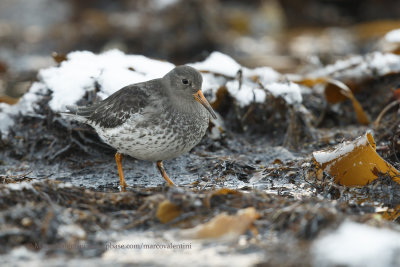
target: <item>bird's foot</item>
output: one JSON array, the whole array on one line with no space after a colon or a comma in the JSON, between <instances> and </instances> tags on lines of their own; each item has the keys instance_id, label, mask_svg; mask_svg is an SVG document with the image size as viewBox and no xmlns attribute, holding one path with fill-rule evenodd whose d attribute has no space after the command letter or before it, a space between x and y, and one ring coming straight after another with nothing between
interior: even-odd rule
<instances>
[{"instance_id":1,"label":"bird's foot","mask_svg":"<svg viewBox=\"0 0 400 267\"><path fill-rule=\"evenodd\" d=\"M170 186L176 186L173 181L169 178L163 166L163 165L162 161L157 161L157 166L159 171L162 176L166 181L169 187Z\"/></svg>"}]
</instances>

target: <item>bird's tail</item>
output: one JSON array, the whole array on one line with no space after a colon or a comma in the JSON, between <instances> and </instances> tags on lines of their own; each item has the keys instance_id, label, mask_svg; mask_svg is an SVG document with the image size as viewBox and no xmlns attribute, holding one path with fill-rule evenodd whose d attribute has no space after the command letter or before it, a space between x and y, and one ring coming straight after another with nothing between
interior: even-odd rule
<instances>
[{"instance_id":1,"label":"bird's tail","mask_svg":"<svg viewBox=\"0 0 400 267\"><path fill-rule=\"evenodd\" d=\"M70 111L68 112L60 112L60 115L64 118L68 119L69 120L74 120L80 122L86 123L87 121L87 120L86 116L79 114L80 107L73 105L69 105L65 107Z\"/></svg>"},{"instance_id":2,"label":"bird's tail","mask_svg":"<svg viewBox=\"0 0 400 267\"><path fill-rule=\"evenodd\" d=\"M72 113L76 114L79 108L78 106L74 105L67 105L66 108Z\"/></svg>"}]
</instances>

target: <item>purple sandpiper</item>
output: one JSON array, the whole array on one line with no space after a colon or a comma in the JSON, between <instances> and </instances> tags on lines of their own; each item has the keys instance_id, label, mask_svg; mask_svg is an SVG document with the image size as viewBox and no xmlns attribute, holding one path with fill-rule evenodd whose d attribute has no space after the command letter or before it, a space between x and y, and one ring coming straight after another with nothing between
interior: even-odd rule
<instances>
[{"instance_id":1,"label":"purple sandpiper","mask_svg":"<svg viewBox=\"0 0 400 267\"><path fill-rule=\"evenodd\" d=\"M210 114L215 119L216 115L201 91L202 79L201 73L189 66L178 66L161 78L126 86L100 102L89 106L67 106L69 111L68 116L75 120L88 124L94 128L103 141L117 150L115 157L118 169L121 189L125 192L126 185L122 168L122 154L128 155L138 159L156 162L159 171L169 185L174 185L165 172L162 161L180 156L188 151L201 141L209 125Z\"/></svg>"}]
</instances>

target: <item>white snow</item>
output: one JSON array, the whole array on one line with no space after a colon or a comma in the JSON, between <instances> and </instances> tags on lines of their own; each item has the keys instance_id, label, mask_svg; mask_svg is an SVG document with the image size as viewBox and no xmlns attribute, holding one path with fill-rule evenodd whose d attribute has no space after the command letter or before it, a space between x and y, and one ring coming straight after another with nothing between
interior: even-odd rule
<instances>
[{"instance_id":1,"label":"white snow","mask_svg":"<svg viewBox=\"0 0 400 267\"><path fill-rule=\"evenodd\" d=\"M233 81L229 81L226 85L227 88L229 93L234 97L235 97L241 107L247 106L248 105L252 102L256 102L261 103L265 101L266 96L266 92L261 89L255 88L254 89L254 85L247 83L243 83L240 87L240 85L239 81L235 80L231 80Z\"/></svg>"},{"instance_id":2,"label":"white snow","mask_svg":"<svg viewBox=\"0 0 400 267\"><path fill-rule=\"evenodd\" d=\"M345 142L340 144L332 151L333 150L325 151L319 151L313 152L313 156L316 161L320 164L322 165L323 164L339 158L353 151L356 147L363 146L367 144L368 140L366 135L359 137L355 140L350 142Z\"/></svg>"},{"instance_id":3,"label":"white snow","mask_svg":"<svg viewBox=\"0 0 400 267\"><path fill-rule=\"evenodd\" d=\"M387 33L386 34L384 38L385 38L385 40L391 43L400 43L400 29L397 29L393 30Z\"/></svg>"},{"instance_id":4,"label":"white snow","mask_svg":"<svg viewBox=\"0 0 400 267\"><path fill-rule=\"evenodd\" d=\"M234 60L230 57L219 52L213 52L205 61L198 63L190 64L194 67L201 71L212 72L203 74L204 82L203 90L206 91L211 88L218 89L222 84L216 85L224 81L222 77L217 78L214 74L222 74L229 77L235 77L238 71L242 69L242 81L241 85L237 79L229 81L225 84L231 96L233 96L241 107L244 107L253 102L260 103L265 102L266 96L266 91L271 92L275 97L282 96L285 101L289 104L302 103L301 89L297 84L289 82L290 83L279 83L277 82L282 75L269 67L263 67L252 69L242 67ZM212 92L215 94L216 90Z\"/></svg>"},{"instance_id":5,"label":"white snow","mask_svg":"<svg viewBox=\"0 0 400 267\"><path fill-rule=\"evenodd\" d=\"M379 52L374 52L371 56L369 63L370 63L368 67L366 63L362 66L365 68L369 67L377 71L378 75L382 76L392 72L399 72L400 70L400 56L391 53L383 54Z\"/></svg>"},{"instance_id":6,"label":"white snow","mask_svg":"<svg viewBox=\"0 0 400 267\"><path fill-rule=\"evenodd\" d=\"M88 51L80 51L72 52L67 55L67 60L62 62L59 66L40 70L38 74L39 81L33 84L29 92L22 97L18 104L11 106L4 104L0 104L0 131L5 135L14 122L11 116L21 113L22 115L33 114L36 103L42 96L41 95L51 93L50 108L55 112L66 111L66 105L75 105L87 92L98 89L97 95L103 99L127 85L161 77L174 68L174 64L167 62L148 58L141 55L127 55L118 50L111 50L98 55ZM302 99L299 86L293 83L277 83L282 75L267 66L253 69L243 67L232 58L220 52L213 52L207 59L201 62L188 64L203 72L203 91L212 102L216 100L216 93L220 87L226 86L230 94L234 97L242 108L253 102L262 103L266 100L266 91L270 91L275 96L281 96L290 104L300 103ZM239 81L236 77L239 70L242 70L241 86L239 91Z\"/></svg>"},{"instance_id":7,"label":"white snow","mask_svg":"<svg viewBox=\"0 0 400 267\"><path fill-rule=\"evenodd\" d=\"M74 185L72 183L68 182L65 182L57 184L57 188L72 188Z\"/></svg>"},{"instance_id":8,"label":"white snow","mask_svg":"<svg viewBox=\"0 0 400 267\"><path fill-rule=\"evenodd\" d=\"M240 86L238 80L227 81L226 85L228 91L238 102L241 107L244 107L253 102L262 103L266 100L266 93L257 82L260 82L266 90L271 92L275 97L282 96L288 104L301 103L302 99L299 85L292 83L286 84L277 82L282 75L269 67L262 67L251 69L243 67L230 57L219 52L214 52L203 62L188 64L202 72L211 72L203 74L204 80L203 90L206 91L212 88L218 88L223 84L215 85L224 80L220 77L218 81L214 80L218 77L212 74L220 74L232 78L236 76L239 70L242 70L242 83Z\"/></svg>"},{"instance_id":9,"label":"white snow","mask_svg":"<svg viewBox=\"0 0 400 267\"><path fill-rule=\"evenodd\" d=\"M238 71L242 68L240 64L238 63L232 58L220 52L212 52L207 59L201 62L189 64L188 65L193 67L199 70L200 71L205 71L223 75L230 77L235 77Z\"/></svg>"},{"instance_id":10,"label":"white snow","mask_svg":"<svg viewBox=\"0 0 400 267\"><path fill-rule=\"evenodd\" d=\"M180 0L153 0L153 4L155 9L159 10L169 7L171 5L175 4Z\"/></svg>"},{"instance_id":11,"label":"white snow","mask_svg":"<svg viewBox=\"0 0 400 267\"><path fill-rule=\"evenodd\" d=\"M84 96L87 91L94 90L96 81L100 86L99 96L104 98L126 85L161 77L175 66L171 63L165 62L144 57L140 55L126 55L120 51L116 50L110 50L110 51L97 55L87 51L79 51L68 54L67 61L62 62L59 67L53 67L41 70L38 75L39 81L33 84L28 93L23 96L17 104L13 105L0 104L0 129L1 133L6 134L8 130L14 123L12 116L16 115L20 113L25 115L34 111L35 103L39 98L38 94L45 94L49 88L52 92L52 98L49 104L50 108L56 112L65 111L65 106L74 104Z\"/></svg>"},{"instance_id":12,"label":"white snow","mask_svg":"<svg viewBox=\"0 0 400 267\"><path fill-rule=\"evenodd\" d=\"M207 95L211 95L211 99L210 97L209 100L210 102L214 102L216 99L216 93L220 87L226 83L226 79L222 76L215 75L211 73L202 73L203 78L203 82L202 89L203 93L207 93Z\"/></svg>"},{"instance_id":13,"label":"white snow","mask_svg":"<svg viewBox=\"0 0 400 267\"><path fill-rule=\"evenodd\" d=\"M19 183L11 183L7 184L7 188L14 191L19 191L25 189L33 189L32 184L31 182L23 182Z\"/></svg>"},{"instance_id":14,"label":"white snow","mask_svg":"<svg viewBox=\"0 0 400 267\"><path fill-rule=\"evenodd\" d=\"M323 164L339 158L353 151L355 147L353 143L349 143L345 144L341 144L339 147L332 151L319 151L313 152L313 156L318 163L322 165Z\"/></svg>"},{"instance_id":15,"label":"white snow","mask_svg":"<svg viewBox=\"0 0 400 267\"><path fill-rule=\"evenodd\" d=\"M9 128L14 124L14 122L11 116L18 113L18 110L14 107L4 103L0 103L0 132L3 133L7 133Z\"/></svg>"},{"instance_id":16,"label":"white snow","mask_svg":"<svg viewBox=\"0 0 400 267\"><path fill-rule=\"evenodd\" d=\"M243 68L243 77L253 80L254 77L257 77L260 82L265 85L266 84L272 83L277 81L281 76L281 74L269 67L258 67L260 68L251 69L247 68Z\"/></svg>"},{"instance_id":17,"label":"white snow","mask_svg":"<svg viewBox=\"0 0 400 267\"><path fill-rule=\"evenodd\" d=\"M102 260L108 262L145 265L178 266L186 266L199 265L199 259L201 259L201 266L253 266L262 260L263 256L261 252L251 252L240 254L232 254L232 244L226 244L217 242L210 246L200 241L194 240L184 240L174 239L172 234L166 233L164 237L151 236L143 233L137 233L124 236L118 241L109 245L102 256ZM184 248L173 248L174 245L178 247L181 246Z\"/></svg>"},{"instance_id":18,"label":"white snow","mask_svg":"<svg viewBox=\"0 0 400 267\"><path fill-rule=\"evenodd\" d=\"M311 249L312 250L314 266L362 266L366 267L381 266L395 266L395 262L400 263L400 258L399 254L400 248L400 233L389 229L381 229L370 226L352 222L346 221L334 232L315 240Z\"/></svg>"},{"instance_id":19,"label":"white snow","mask_svg":"<svg viewBox=\"0 0 400 267\"><path fill-rule=\"evenodd\" d=\"M350 79L354 80L355 79L375 77L377 75L382 76L392 72L400 72L400 56L394 54L388 53L374 52L363 56L353 56L345 60L340 60L331 65L325 67L317 70L308 74L307 77L311 78L328 77L341 80Z\"/></svg>"},{"instance_id":20,"label":"white snow","mask_svg":"<svg viewBox=\"0 0 400 267\"><path fill-rule=\"evenodd\" d=\"M111 50L101 54L97 55L87 51L73 52L67 55L68 60L63 62L60 67L44 69L39 72L39 79L49 88L53 91L52 98L49 104L52 110L56 112L65 111L65 106L74 104L83 97L86 91L94 90L96 81L100 86L100 97L106 97L118 90L127 85L161 77L175 66L171 63L150 59L140 55L126 55L120 51L116 50Z\"/></svg>"},{"instance_id":21,"label":"white snow","mask_svg":"<svg viewBox=\"0 0 400 267\"><path fill-rule=\"evenodd\" d=\"M39 94L44 92L43 88L43 84L35 81L32 85L29 91L21 98L17 104L13 105L9 105L4 103L0 103L0 133L7 134L8 130L14 123L13 116L20 114L18 113L25 114L32 113L35 107L35 103L39 98Z\"/></svg>"},{"instance_id":22,"label":"white snow","mask_svg":"<svg viewBox=\"0 0 400 267\"><path fill-rule=\"evenodd\" d=\"M315 71L314 71L307 76L314 77L323 77L330 76L334 77L334 74L343 70L351 69L352 65L353 67L359 65L363 61L363 57L356 55L358 56L353 56L347 59L343 60L339 60L334 63L335 64L328 65L323 68L320 68Z\"/></svg>"},{"instance_id":23,"label":"white snow","mask_svg":"<svg viewBox=\"0 0 400 267\"><path fill-rule=\"evenodd\" d=\"M12 259L15 261L21 260L21 261L26 263L36 259L39 258L40 253L36 253L33 251L28 249L24 246L18 246L20 247L16 247L11 250L8 256L8 258ZM33 265L29 264L29 265L34 266L40 266L38 265ZM5 266L7 265L2 265Z\"/></svg>"},{"instance_id":24,"label":"white snow","mask_svg":"<svg viewBox=\"0 0 400 267\"><path fill-rule=\"evenodd\" d=\"M266 85L266 89L270 92L276 97L280 96L283 97L288 104L292 104L301 103L302 99L301 90L299 85L295 83L290 82L288 83L273 83Z\"/></svg>"},{"instance_id":25,"label":"white snow","mask_svg":"<svg viewBox=\"0 0 400 267\"><path fill-rule=\"evenodd\" d=\"M69 225L60 225L57 230L57 236L68 240L75 239L73 238L80 239L85 239L86 235L86 234L85 230L80 227L79 225L75 224L71 224Z\"/></svg>"}]
</instances>

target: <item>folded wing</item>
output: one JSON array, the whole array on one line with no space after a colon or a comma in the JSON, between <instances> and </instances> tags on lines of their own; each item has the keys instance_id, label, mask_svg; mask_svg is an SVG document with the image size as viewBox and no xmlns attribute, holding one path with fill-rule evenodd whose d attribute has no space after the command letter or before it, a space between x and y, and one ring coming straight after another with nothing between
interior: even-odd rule
<instances>
[{"instance_id":1,"label":"folded wing","mask_svg":"<svg viewBox=\"0 0 400 267\"><path fill-rule=\"evenodd\" d=\"M149 96L145 87L140 84L130 85L123 88L113 94L101 102L88 106L67 106L68 110L71 112L66 114L77 120L92 125L97 125L104 128L110 128L117 127L122 124L132 116L138 113L140 114L148 104L149 100Z\"/></svg>"}]
</instances>

